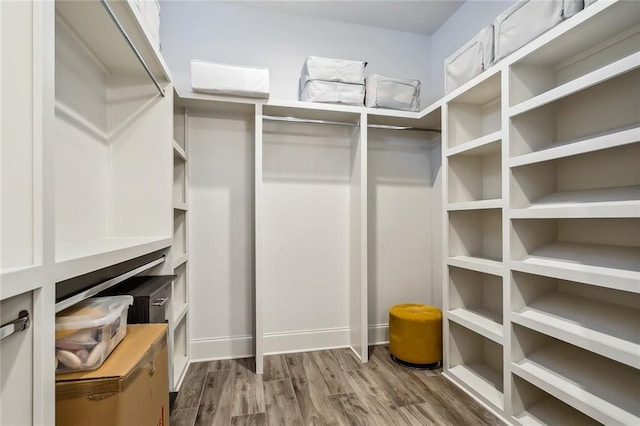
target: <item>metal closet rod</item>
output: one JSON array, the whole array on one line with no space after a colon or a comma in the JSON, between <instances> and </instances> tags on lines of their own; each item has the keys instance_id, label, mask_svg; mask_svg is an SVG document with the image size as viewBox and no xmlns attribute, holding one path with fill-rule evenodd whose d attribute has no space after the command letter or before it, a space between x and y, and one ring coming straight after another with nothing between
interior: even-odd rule
<instances>
[{"instance_id":1,"label":"metal closet rod","mask_svg":"<svg viewBox=\"0 0 640 426\"><path fill-rule=\"evenodd\" d=\"M165 97L165 92L162 88L157 80L154 76L150 69L133 43L122 25L107 2L106 0L99 0L120 32L123 36L125 40L145 70L150 79L151 79L162 97Z\"/></svg>"},{"instance_id":2,"label":"metal closet rod","mask_svg":"<svg viewBox=\"0 0 640 426\"><path fill-rule=\"evenodd\" d=\"M102 291L107 289L153 267L165 262L165 255L162 255L162 257L139 267L125 273L116 277L103 282L75 295L56 303L55 308L55 312L57 313L97 294Z\"/></svg>"},{"instance_id":3,"label":"metal closet rod","mask_svg":"<svg viewBox=\"0 0 640 426\"><path fill-rule=\"evenodd\" d=\"M356 122L348 122L327 120L309 119L286 116L277 116L263 115L263 120L270 121L290 122L312 124L334 125L352 127L360 127L360 124ZM419 128L408 126L399 126L379 124L368 124L367 128L375 128L393 130L402 130L421 131L437 133L441 133L440 129Z\"/></svg>"}]
</instances>

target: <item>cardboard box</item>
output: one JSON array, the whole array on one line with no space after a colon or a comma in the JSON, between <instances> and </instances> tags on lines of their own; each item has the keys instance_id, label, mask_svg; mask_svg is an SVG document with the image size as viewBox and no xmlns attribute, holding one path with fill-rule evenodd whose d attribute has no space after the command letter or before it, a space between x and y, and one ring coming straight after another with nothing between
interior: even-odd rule
<instances>
[{"instance_id":1,"label":"cardboard box","mask_svg":"<svg viewBox=\"0 0 640 426\"><path fill-rule=\"evenodd\" d=\"M126 337L98 370L57 375L56 380L56 424L65 426L84 425L100 426L131 425L141 426L145 425L160 426L169 425L169 399L167 340L167 324L140 324L129 325Z\"/></svg>"}]
</instances>

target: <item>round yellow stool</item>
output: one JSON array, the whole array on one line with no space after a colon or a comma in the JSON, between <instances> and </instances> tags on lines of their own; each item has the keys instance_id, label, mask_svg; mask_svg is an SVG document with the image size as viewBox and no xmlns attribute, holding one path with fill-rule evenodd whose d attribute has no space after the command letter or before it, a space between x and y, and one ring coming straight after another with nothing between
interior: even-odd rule
<instances>
[{"instance_id":1,"label":"round yellow stool","mask_svg":"<svg viewBox=\"0 0 640 426\"><path fill-rule=\"evenodd\" d=\"M442 313L438 308L422 304L400 304L392 306L389 312L389 350L393 359L402 364L416 368L438 368L442 359Z\"/></svg>"}]
</instances>

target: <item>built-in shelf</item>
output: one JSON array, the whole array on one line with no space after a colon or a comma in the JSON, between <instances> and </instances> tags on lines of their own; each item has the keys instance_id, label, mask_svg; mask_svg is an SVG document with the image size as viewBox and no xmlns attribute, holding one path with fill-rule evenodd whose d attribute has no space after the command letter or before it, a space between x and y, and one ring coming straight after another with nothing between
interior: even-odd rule
<instances>
[{"instance_id":1,"label":"built-in shelf","mask_svg":"<svg viewBox=\"0 0 640 426\"><path fill-rule=\"evenodd\" d=\"M487 309L479 307L472 307L470 308L459 308L449 311L448 316L449 320L453 321L497 343L502 344L503 328L501 323L503 316Z\"/></svg>"},{"instance_id":2,"label":"built-in shelf","mask_svg":"<svg viewBox=\"0 0 640 426\"><path fill-rule=\"evenodd\" d=\"M501 140L497 140L462 152L447 158L448 169L448 199L450 203L501 199L502 193Z\"/></svg>"},{"instance_id":3,"label":"built-in shelf","mask_svg":"<svg viewBox=\"0 0 640 426\"><path fill-rule=\"evenodd\" d=\"M180 267L182 265L186 262L188 261L188 254L184 254L174 259L176 260L173 261L173 267L176 268Z\"/></svg>"},{"instance_id":4,"label":"built-in shelf","mask_svg":"<svg viewBox=\"0 0 640 426\"><path fill-rule=\"evenodd\" d=\"M447 258L447 263L448 265L494 275L501 276L502 274L503 265L501 261L497 260L467 256L452 256Z\"/></svg>"},{"instance_id":5,"label":"built-in shelf","mask_svg":"<svg viewBox=\"0 0 640 426\"><path fill-rule=\"evenodd\" d=\"M485 200L472 201L460 202L451 202L446 205L446 210L449 211L472 210L497 209L502 208L503 203L501 199L489 199Z\"/></svg>"},{"instance_id":6,"label":"built-in shelf","mask_svg":"<svg viewBox=\"0 0 640 426\"><path fill-rule=\"evenodd\" d=\"M449 319L498 343L502 343L503 329L503 290L502 277L454 267L449 267L448 314Z\"/></svg>"},{"instance_id":7,"label":"built-in shelf","mask_svg":"<svg viewBox=\"0 0 640 426\"><path fill-rule=\"evenodd\" d=\"M188 357L183 355L173 356L173 383L176 384L180 383L185 373L188 366Z\"/></svg>"},{"instance_id":8,"label":"built-in shelf","mask_svg":"<svg viewBox=\"0 0 640 426\"><path fill-rule=\"evenodd\" d=\"M520 103L509 109L509 116L513 117L543 106L561 99L565 97L599 84L640 67L640 52L636 52L603 67L595 70L580 77L569 81L554 88Z\"/></svg>"},{"instance_id":9,"label":"built-in shelf","mask_svg":"<svg viewBox=\"0 0 640 426\"><path fill-rule=\"evenodd\" d=\"M640 334L637 326L640 322L640 293L616 290L588 284L523 273L513 271L512 276L512 285L511 296L512 306L511 321L625 364L640 369Z\"/></svg>"},{"instance_id":10,"label":"built-in shelf","mask_svg":"<svg viewBox=\"0 0 640 426\"><path fill-rule=\"evenodd\" d=\"M503 353L501 345L457 323L448 321L449 333L449 359L445 371L456 379L462 386L481 400L485 401L499 410L503 410Z\"/></svg>"},{"instance_id":11,"label":"built-in shelf","mask_svg":"<svg viewBox=\"0 0 640 426\"><path fill-rule=\"evenodd\" d=\"M173 320L172 324L174 329L184 318L186 315L188 311L188 305L187 303L183 303L179 305L174 305L172 308L174 312L173 313Z\"/></svg>"},{"instance_id":12,"label":"built-in shelf","mask_svg":"<svg viewBox=\"0 0 640 426\"><path fill-rule=\"evenodd\" d=\"M452 257L465 256L498 261L502 260L502 209L489 209L487 210L474 210L452 211L448 212L449 220L449 230L448 234L449 256Z\"/></svg>"},{"instance_id":13,"label":"built-in shelf","mask_svg":"<svg viewBox=\"0 0 640 426\"><path fill-rule=\"evenodd\" d=\"M517 376L513 376L513 390L514 398L512 419L522 426L560 425L598 426L600 423L568 405Z\"/></svg>"},{"instance_id":14,"label":"built-in shelf","mask_svg":"<svg viewBox=\"0 0 640 426\"><path fill-rule=\"evenodd\" d=\"M640 249L632 247L610 246L587 244L553 243L538 248L522 259L511 262L512 268L519 271L592 284L625 291L640 292Z\"/></svg>"},{"instance_id":15,"label":"built-in shelf","mask_svg":"<svg viewBox=\"0 0 640 426\"><path fill-rule=\"evenodd\" d=\"M576 408L604 424L640 424L640 404L638 404L638 383L640 383L640 371L576 347L522 328L515 325L514 330L515 342L523 355L515 359L512 365L513 373L568 404Z\"/></svg>"},{"instance_id":16,"label":"built-in shelf","mask_svg":"<svg viewBox=\"0 0 640 426\"><path fill-rule=\"evenodd\" d=\"M531 153L564 144L568 141L577 140L586 140L609 133L615 133L638 126L637 101L640 96L640 68L639 68L578 92L510 118L509 123L509 137L510 153L512 157Z\"/></svg>"},{"instance_id":17,"label":"built-in shelf","mask_svg":"<svg viewBox=\"0 0 640 426\"><path fill-rule=\"evenodd\" d=\"M502 138L502 131L497 131L454 147L447 150L446 156L449 157L461 154L469 155L482 156L493 153L500 152L501 147L499 143Z\"/></svg>"},{"instance_id":18,"label":"built-in shelf","mask_svg":"<svg viewBox=\"0 0 640 426\"><path fill-rule=\"evenodd\" d=\"M609 132L599 133L578 139L568 140L558 143L542 147L538 150L527 154L523 154L510 159L509 166L514 167L525 166L531 164L554 160L595 151L631 144L640 141L640 127L636 124Z\"/></svg>"},{"instance_id":19,"label":"built-in shelf","mask_svg":"<svg viewBox=\"0 0 640 426\"><path fill-rule=\"evenodd\" d=\"M159 250L169 247L171 243L171 238L110 238L105 239L86 241L56 246L56 253L55 280L60 281L81 275Z\"/></svg>"},{"instance_id":20,"label":"built-in shelf","mask_svg":"<svg viewBox=\"0 0 640 426\"><path fill-rule=\"evenodd\" d=\"M185 315L175 326L172 331L173 335L172 337L173 345L172 357L173 359L173 378L174 388L177 388L185 373L188 366L189 357L188 354L188 344L189 346L187 328L187 316Z\"/></svg>"},{"instance_id":21,"label":"built-in shelf","mask_svg":"<svg viewBox=\"0 0 640 426\"><path fill-rule=\"evenodd\" d=\"M185 203L174 203L173 206L174 210L187 211L188 209L188 205Z\"/></svg>"},{"instance_id":22,"label":"built-in shelf","mask_svg":"<svg viewBox=\"0 0 640 426\"><path fill-rule=\"evenodd\" d=\"M177 141L174 140L173 143L174 154L181 158L182 160L187 161L187 158L186 153L183 147L180 146Z\"/></svg>"}]
</instances>

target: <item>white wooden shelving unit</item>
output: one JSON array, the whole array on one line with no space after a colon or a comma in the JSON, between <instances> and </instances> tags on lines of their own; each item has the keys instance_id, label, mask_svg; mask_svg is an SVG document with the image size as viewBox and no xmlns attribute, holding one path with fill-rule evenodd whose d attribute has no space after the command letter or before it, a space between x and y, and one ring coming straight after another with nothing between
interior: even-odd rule
<instances>
[{"instance_id":1,"label":"white wooden shelving unit","mask_svg":"<svg viewBox=\"0 0 640 426\"><path fill-rule=\"evenodd\" d=\"M150 41L139 14L127 1L106 1L155 79L158 87L153 83L103 5L98 0L85 2L65 1L45 2L33 1L0 3L1 153L2 191L0 278L0 324L13 320L21 309L29 310L32 323L27 330L2 341L2 385L10 392L2 392L0 419L1 424L54 424L55 395L54 322L57 283L171 247L171 110L173 102L171 77L161 56ZM166 273L171 271L167 263L148 272Z\"/></svg>"},{"instance_id":2,"label":"white wooden shelving unit","mask_svg":"<svg viewBox=\"0 0 640 426\"><path fill-rule=\"evenodd\" d=\"M640 318L640 174L640 117L638 113L640 94L640 5L634 1L597 2L508 57L477 78L445 97L443 108L443 163L444 201L447 212L443 227L447 268L445 276L445 375L512 424L639 424L640 338L637 328Z\"/></svg>"},{"instance_id":3,"label":"white wooden shelving unit","mask_svg":"<svg viewBox=\"0 0 640 426\"><path fill-rule=\"evenodd\" d=\"M188 229L189 223L188 206L189 180L188 155L189 151L188 132L186 124L188 117L184 108L174 106L173 115L173 226L172 264L173 272L177 277L172 283L170 331L170 340L172 344L170 383L172 391L178 390L186 372L190 359L189 336L189 271Z\"/></svg>"}]
</instances>

